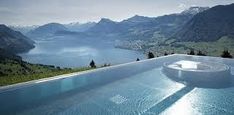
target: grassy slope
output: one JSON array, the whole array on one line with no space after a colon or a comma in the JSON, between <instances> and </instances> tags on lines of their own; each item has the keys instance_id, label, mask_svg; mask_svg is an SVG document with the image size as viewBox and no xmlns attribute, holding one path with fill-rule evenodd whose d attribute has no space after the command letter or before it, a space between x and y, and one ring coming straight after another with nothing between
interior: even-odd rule
<instances>
[{"instance_id":1,"label":"grassy slope","mask_svg":"<svg viewBox=\"0 0 234 115\"><path fill-rule=\"evenodd\" d=\"M218 41L210 42L176 42L170 41L159 43L154 42L148 43L143 46L143 48L146 53L149 51L150 51L154 52L157 56L161 56L164 55L164 52L170 53L174 52L175 53L180 53L184 54L188 53L191 49L194 49L196 53L199 50L203 52L207 55L212 56L220 56L224 50L228 49L232 56L233 55L234 57L234 39L225 36L225 37L220 38Z\"/></svg>"},{"instance_id":2,"label":"grassy slope","mask_svg":"<svg viewBox=\"0 0 234 115\"><path fill-rule=\"evenodd\" d=\"M6 59L1 59L0 62L0 86L9 85L11 84L23 82L38 79L45 78L54 76L64 74L75 72L83 71L91 69L92 68L80 68L74 69L66 68L62 69L58 67L44 65L36 64L32 64L22 61L18 60Z\"/></svg>"},{"instance_id":3,"label":"grassy slope","mask_svg":"<svg viewBox=\"0 0 234 115\"><path fill-rule=\"evenodd\" d=\"M234 39L226 37L223 37L217 41L213 42L182 42L177 44L180 44L186 47L191 48L198 51L199 50L204 52L208 55L213 56L220 56L223 51L227 49L228 49L232 56L233 55L234 57Z\"/></svg>"}]
</instances>

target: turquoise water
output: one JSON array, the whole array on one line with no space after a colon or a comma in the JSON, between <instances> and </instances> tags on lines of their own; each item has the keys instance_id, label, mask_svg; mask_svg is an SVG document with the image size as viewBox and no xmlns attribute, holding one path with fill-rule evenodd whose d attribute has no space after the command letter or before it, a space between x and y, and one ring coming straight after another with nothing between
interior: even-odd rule
<instances>
[{"instance_id":1,"label":"turquoise water","mask_svg":"<svg viewBox=\"0 0 234 115\"><path fill-rule=\"evenodd\" d=\"M1 105L0 110L0 114L5 115L9 114L30 115L40 115L44 114L61 115L72 115L83 114L87 115L92 114L98 115L121 114L140 114L144 115L159 114L223 114L234 114L234 85L224 88L201 88L185 85L174 81L170 79L161 72L162 68L160 65L166 61L172 61L186 59L208 61L214 61L227 64L231 67L233 72L234 63L233 60L228 60L208 58L186 57L176 55L163 58L157 59L125 65L99 70L86 74L84 74L74 77L35 84L27 87L11 90L5 90L0 93L0 101ZM232 84L234 83L232 79Z\"/></svg>"}]
</instances>

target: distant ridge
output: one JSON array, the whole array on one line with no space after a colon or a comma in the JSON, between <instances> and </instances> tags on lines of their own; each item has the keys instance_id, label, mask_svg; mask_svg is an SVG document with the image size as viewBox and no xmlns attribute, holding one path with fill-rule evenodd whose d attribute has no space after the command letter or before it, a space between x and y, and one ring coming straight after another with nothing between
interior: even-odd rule
<instances>
[{"instance_id":1,"label":"distant ridge","mask_svg":"<svg viewBox=\"0 0 234 115\"><path fill-rule=\"evenodd\" d=\"M81 24L82 23L75 22L77 23L73 23L65 24L64 25L69 31L82 32L86 31L87 30L96 25L96 23L94 22L89 22Z\"/></svg>"},{"instance_id":2,"label":"distant ridge","mask_svg":"<svg viewBox=\"0 0 234 115\"><path fill-rule=\"evenodd\" d=\"M118 27L118 23L106 18L102 18L96 25L92 27L88 30L87 31L87 32L92 33L104 34L109 33L114 33L119 31Z\"/></svg>"},{"instance_id":3,"label":"distant ridge","mask_svg":"<svg viewBox=\"0 0 234 115\"><path fill-rule=\"evenodd\" d=\"M38 27L33 30L29 31L26 35L32 38L45 37L53 36L54 33L58 31L64 31L68 30L64 25L57 23L49 23Z\"/></svg>"},{"instance_id":4,"label":"distant ridge","mask_svg":"<svg viewBox=\"0 0 234 115\"><path fill-rule=\"evenodd\" d=\"M149 17L136 15L120 22L116 22L106 18L102 18L98 23L89 23L83 24L77 23L63 24L55 23L51 23L40 26L37 28L27 33L27 36L40 39L47 38L51 36L61 35L66 35L70 34L77 37L82 37L105 38L114 40L118 39L119 40L141 40L158 39L158 36L166 38L170 37L179 30L195 15L208 9L207 7L192 7L180 13L165 15L157 17Z\"/></svg>"},{"instance_id":5,"label":"distant ridge","mask_svg":"<svg viewBox=\"0 0 234 115\"><path fill-rule=\"evenodd\" d=\"M173 14L156 17L148 17L136 15L120 22L116 22L109 19L104 18L99 21L96 25L92 27L88 30L86 32L90 33L96 36L100 36L114 39L129 40L145 40L152 39L157 36L155 36L155 32L157 35L159 34L162 36L169 37L179 29L187 22L196 14L200 12L202 12L208 9L207 7L192 7L180 13Z\"/></svg>"},{"instance_id":6,"label":"distant ridge","mask_svg":"<svg viewBox=\"0 0 234 115\"><path fill-rule=\"evenodd\" d=\"M230 4L232 5L222 5L216 6L204 11L204 12L199 13L192 18L189 22L185 24L185 26L174 35L174 39L175 38L179 41L197 41L195 42L202 41L215 41L219 39L224 36L234 36L234 4Z\"/></svg>"}]
</instances>

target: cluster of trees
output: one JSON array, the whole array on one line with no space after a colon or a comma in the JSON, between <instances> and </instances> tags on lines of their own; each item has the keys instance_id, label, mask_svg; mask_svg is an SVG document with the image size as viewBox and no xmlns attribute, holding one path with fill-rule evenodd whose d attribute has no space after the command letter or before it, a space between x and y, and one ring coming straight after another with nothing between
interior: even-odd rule
<instances>
[{"instance_id":1,"label":"cluster of trees","mask_svg":"<svg viewBox=\"0 0 234 115\"><path fill-rule=\"evenodd\" d=\"M152 52L148 52L148 59L155 58L154 54Z\"/></svg>"},{"instance_id":2,"label":"cluster of trees","mask_svg":"<svg viewBox=\"0 0 234 115\"><path fill-rule=\"evenodd\" d=\"M152 52L148 52L148 56L147 54L148 59L155 58L155 56ZM164 56L170 55L169 54L168 52L164 52ZM174 51L171 53L170 54L174 54Z\"/></svg>"},{"instance_id":3,"label":"cluster of trees","mask_svg":"<svg viewBox=\"0 0 234 115\"><path fill-rule=\"evenodd\" d=\"M226 58L232 58L234 57L230 54L228 50L224 50L221 55L221 57Z\"/></svg>"},{"instance_id":4,"label":"cluster of trees","mask_svg":"<svg viewBox=\"0 0 234 115\"><path fill-rule=\"evenodd\" d=\"M192 49L186 54L191 55L206 56L207 56L206 53L200 50L199 50L196 52ZM220 56L223 58L233 58L233 57L228 50L224 50ZM147 57L149 58L147 59L155 58L155 56L152 52L148 52ZM164 56L169 55L166 51L164 54ZM174 54L174 52L170 53L173 54ZM139 61L138 58L137 61Z\"/></svg>"},{"instance_id":5,"label":"cluster of trees","mask_svg":"<svg viewBox=\"0 0 234 115\"><path fill-rule=\"evenodd\" d=\"M197 53L197 55L194 50L190 50L190 52L186 54L191 55L193 55L206 56L206 54L199 50Z\"/></svg>"},{"instance_id":6,"label":"cluster of trees","mask_svg":"<svg viewBox=\"0 0 234 115\"><path fill-rule=\"evenodd\" d=\"M91 68L96 68L97 67L94 61L95 60L91 60L90 64L89 64ZM106 63L100 67L104 67L111 66L110 62L109 64L107 64Z\"/></svg>"},{"instance_id":7,"label":"cluster of trees","mask_svg":"<svg viewBox=\"0 0 234 115\"><path fill-rule=\"evenodd\" d=\"M228 50L224 50L220 56L223 58L233 58L233 57ZM190 55L196 55L201 56L205 56L207 55L203 52L199 50L196 54L194 50L189 50L191 51L187 54Z\"/></svg>"}]
</instances>

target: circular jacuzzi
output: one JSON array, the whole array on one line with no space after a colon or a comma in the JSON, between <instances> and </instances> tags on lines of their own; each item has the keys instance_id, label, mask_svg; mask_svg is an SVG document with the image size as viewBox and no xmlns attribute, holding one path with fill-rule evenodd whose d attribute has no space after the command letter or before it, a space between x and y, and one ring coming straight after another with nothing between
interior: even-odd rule
<instances>
[{"instance_id":1,"label":"circular jacuzzi","mask_svg":"<svg viewBox=\"0 0 234 115\"><path fill-rule=\"evenodd\" d=\"M230 67L224 64L219 63L207 62L190 61L186 60L183 60L172 63L164 63L163 68L163 73L165 74L172 79L183 83L190 84L197 86L202 86L200 87L207 86L219 86L228 84L230 80L231 72Z\"/></svg>"}]
</instances>

